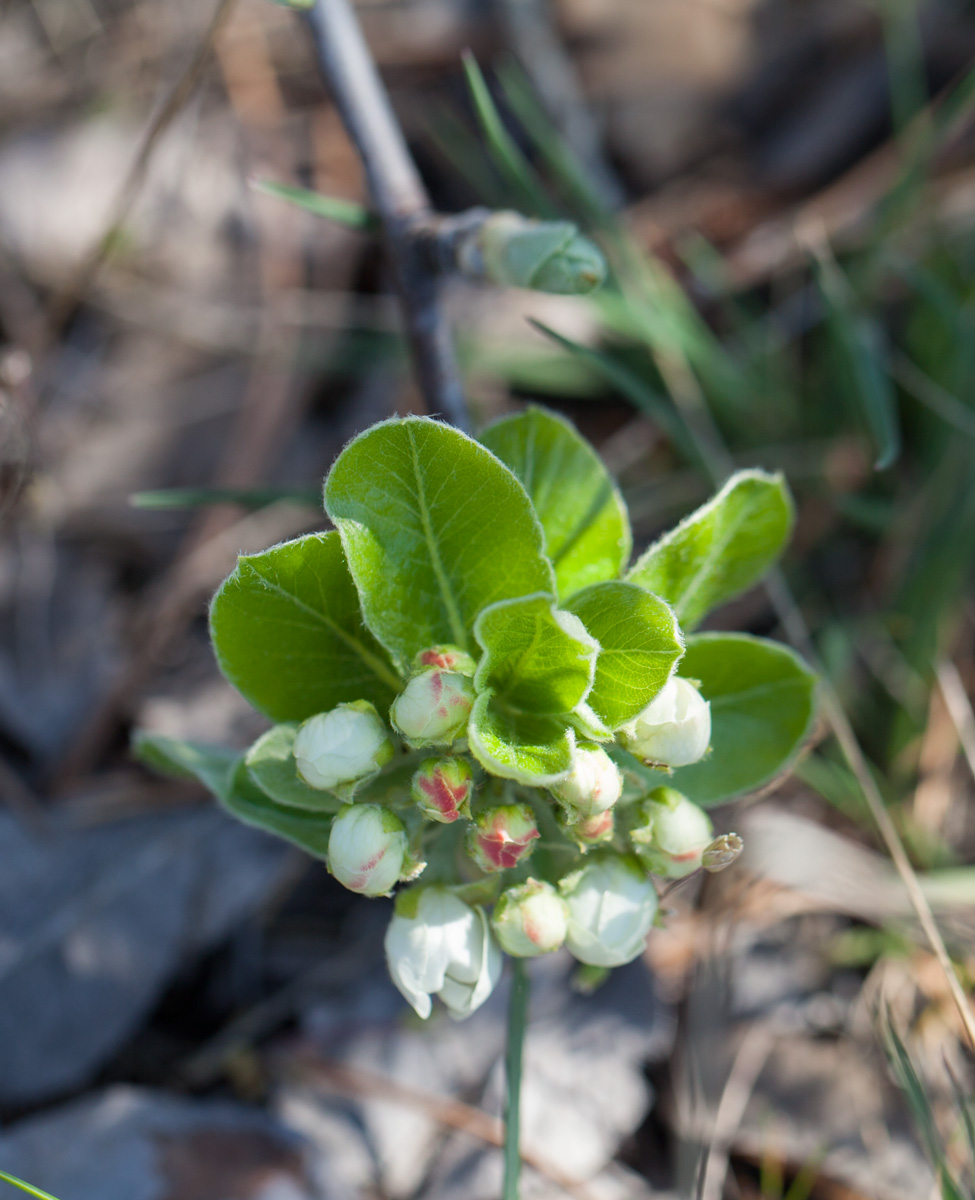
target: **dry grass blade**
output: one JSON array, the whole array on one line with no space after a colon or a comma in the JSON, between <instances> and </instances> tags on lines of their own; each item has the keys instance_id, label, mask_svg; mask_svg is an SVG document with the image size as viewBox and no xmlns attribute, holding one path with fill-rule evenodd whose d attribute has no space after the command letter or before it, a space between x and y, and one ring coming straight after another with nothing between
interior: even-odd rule
<instances>
[{"instance_id":1,"label":"dry grass blade","mask_svg":"<svg viewBox=\"0 0 975 1200\"><path fill-rule=\"evenodd\" d=\"M975 716L960 675L953 662L946 660L937 666L937 679L940 690L950 717L957 731L962 750L974 778L975 776Z\"/></svg>"}]
</instances>

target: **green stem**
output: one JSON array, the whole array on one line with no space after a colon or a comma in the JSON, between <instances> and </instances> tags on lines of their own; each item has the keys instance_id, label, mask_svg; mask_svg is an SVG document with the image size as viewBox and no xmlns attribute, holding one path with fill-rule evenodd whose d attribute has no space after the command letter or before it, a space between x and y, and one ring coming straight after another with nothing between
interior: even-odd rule
<instances>
[{"instance_id":1,"label":"green stem","mask_svg":"<svg viewBox=\"0 0 975 1200\"><path fill-rule=\"evenodd\" d=\"M504 1160L504 1186L502 1200L519 1200L519 1187L521 1162L520 1145L520 1106L523 1048L528 1013L529 979L525 962L522 958L512 958L512 980L508 1012L506 1063L506 1094Z\"/></svg>"}]
</instances>

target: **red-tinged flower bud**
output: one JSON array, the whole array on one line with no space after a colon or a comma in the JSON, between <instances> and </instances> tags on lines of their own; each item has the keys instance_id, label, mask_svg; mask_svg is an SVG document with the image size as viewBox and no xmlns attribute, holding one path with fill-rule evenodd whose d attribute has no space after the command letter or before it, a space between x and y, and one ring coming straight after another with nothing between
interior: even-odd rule
<instances>
[{"instance_id":1,"label":"red-tinged flower bud","mask_svg":"<svg viewBox=\"0 0 975 1200\"><path fill-rule=\"evenodd\" d=\"M430 746L449 746L466 733L467 724L474 699L474 689L470 678L462 674L431 668L414 675L392 705L390 717L394 726L411 746L421 749Z\"/></svg>"},{"instance_id":2,"label":"red-tinged flower bud","mask_svg":"<svg viewBox=\"0 0 975 1200\"><path fill-rule=\"evenodd\" d=\"M432 667L473 677L476 669L476 662L472 656L457 646L449 644L435 645L417 654L413 662L414 671L419 672Z\"/></svg>"},{"instance_id":3,"label":"red-tinged flower bud","mask_svg":"<svg viewBox=\"0 0 975 1200\"><path fill-rule=\"evenodd\" d=\"M457 757L427 758L413 776L411 794L418 807L425 817L441 823L452 823L462 816L470 818L470 800L474 785L473 769L466 759Z\"/></svg>"},{"instance_id":4,"label":"red-tinged flower bud","mask_svg":"<svg viewBox=\"0 0 975 1200\"><path fill-rule=\"evenodd\" d=\"M604 812L585 818L566 826L566 833L573 838L583 851L591 846L610 841L614 837L615 827L614 811L610 809Z\"/></svg>"},{"instance_id":5,"label":"red-tinged flower bud","mask_svg":"<svg viewBox=\"0 0 975 1200\"><path fill-rule=\"evenodd\" d=\"M540 836L533 812L528 804L513 804L491 808L479 813L467 833L467 851L481 869L490 873L514 867L518 862L528 857L533 849L532 842Z\"/></svg>"},{"instance_id":6,"label":"red-tinged flower bud","mask_svg":"<svg viewBox=\"0 0 975 1200\"><path fill-rule=\"evenodd\" d=\"M552 885L532 878L521 885L510 888L503 892L495 907L491 923L502 949L514 957L531 957L553 952L563 944L567 934L569 911L567 903Z\"/></svg>"},{"instance_id":7,"label":"red-tinged flower bud","mask_svg":"<svg viewBox=\"0 0 975 1200\"><path fill-rule=\"evenodd\" d=\"M397 816L387 808L373 804L347 804L341 808L332 823L328 851L328 866L335 878L348 889L365 895L376 896L389 894L402 875L407 855L407 837L404 826Z\"/></svg>"},{"instance_id":8,"label":"red-tinged flower bud","mask_svg":"<svg viewBox=\"0 0 975 1200\"><path fill-rule=\"evenodd\" d=\"M618 801L622 791L622 777L616 765L602 748L592 745L580 745L575 750L572 769L565 779L552 786L550 790L562 806L568 820L576 821L594 817L607 811Z\"/></svg>"},{"instance_id":9,"label":"red-tinged flower bud","mask_svg":"<svg viewBox=\"0 0 975 1200\"><path fill-rule=\"evenodd\" d=\"M712 822L705 812L673 788L661 787L654 790L636 809L637 819L642 822L631 830L630 837L640 859L651 873L671 878L681 878L692 873L701 867L703 854L712 842L713 836Z\"/></svg>"}]
</instances>

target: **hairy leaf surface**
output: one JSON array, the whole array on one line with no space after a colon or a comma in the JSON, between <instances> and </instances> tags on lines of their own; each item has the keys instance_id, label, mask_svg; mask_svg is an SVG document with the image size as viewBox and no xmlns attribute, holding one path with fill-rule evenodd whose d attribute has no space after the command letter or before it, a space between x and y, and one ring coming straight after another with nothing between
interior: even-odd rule
<instances>
[{"instance_id":1,"label":"hairy leaf surface","mask_svg":"<svg viewBox=\"0 0 975 1200\"><path fill-rule=\"evenodd\" d=\"M581 619L600 646L593 685L586 701L610 729L615 729L633 718L649 704L669 678L684 649L683 637L673 612L663 600L632 583L613 581L596 584L576 594L566 606Z\"/></svg>"},{"instance_id":2,"label":"hairy leaf surface","mask_svg":"<svg viewBox=\"0 0 975 1200\"><path fill-rule=\"evenodd\" d=\"M520 711L543 715L567 713L584 700L591 687L599 646L576 615L557 609L554 597L543 593L499 602L482 611L475 625L475 635L484 652L475 677L477 690L492 689L498 701Z\"/></svg>"},{"instance_id":3,"label":"hairy leaf surface","mask_svg":"<svg viewBox=\"0 0 975 1200\"><path fill-rule=\"evenodd\" d=\"M627 574L628 580L658 595L671 604L683 628L692 629L712 609L755 584L780 555L790 536L794 517L793 503L783 478L755 469L734 474L714 497L650 547Z\"/></svg>"},{"instance_id":4,"label":"hairy leaf surface","mask_svg":"<svg viewBox=\"0 0 975 1200\"><path fill-rule=\"evenodd\" d=\"M454 643L470 651L473 647L473 626L480 610L496 601L553 589L552 567L545 557L542 532L525 490L512 473L492 453L457 430L430 419L413 417L385 422L362 433L340 454L325 483L325 507L341 534L351 572L359 591L366 623L404 669L417 653L437 643Z\"/></svg>"},{"instance_id":5,"label":"hairy leaf surface","mask_svg":"<svg viewBox=\"0 0 975 1200\"><path fill-rule=\"evenodd\" d=\"M500 420L483 431L480 440L508 466L525 486L545 533L547 551L555 569L558 594L563 599L589 584L616 578L628 560L632 546L628 514L623 499L598 455L569 422L537 407Z\"/></svg>"},{"instance_id":6,"label":"hairy leaf surface","mask_svg":"<svg viewBox=\"0 0 975 1200\"><path fill-rule=\"evenodd\" d=\"M479 696L472 711L468 731L470 749L485 769L493 774L534 786L546 786L563 778L571 768L575 741L574 731L565 718L519 713L499 703L488 689Z\"/></svg>"},{"instance_id":7,"label":"hairy leaf surface","mask_svg":"<svg viewBox=\"0 0 975 1200\"><path fill-rule=\"evenodd\" d=\"M364 624L355 586L345 561L338 533L314 533L273 547L263 553L241 557L234 572L223 582L210 607L210 629L217 661L225 675L254 706L276 721L301 720L345 702L366 699L385 713L402 683L387 655Z\"/></svg>"}]
</instances>

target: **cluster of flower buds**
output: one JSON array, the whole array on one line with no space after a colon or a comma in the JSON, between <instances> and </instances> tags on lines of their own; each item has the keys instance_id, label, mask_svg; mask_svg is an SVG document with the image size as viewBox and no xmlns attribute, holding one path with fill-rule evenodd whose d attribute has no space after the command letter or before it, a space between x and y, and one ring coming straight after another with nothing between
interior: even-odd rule
<instances>
[{"instance_id":1,"label":"cluster of flower buds","mask_svg":"<svg viewBox=\"0 0 975 1200\"><path fill-rule=\"evenodd\" d=\"M344 802L332 821L328 850L329 869L344 886L368 896L390 895L398 883L420 879L416 886L399 892L385 944L392 979L422 1018L430 1015L433 995L439 996L453 1017L463 1018L483 1003L499 978L503 951L515 957L535 957L564 947L586 967L603 970L625 964L641 954L659 906L651 874L679 878L699 869L721 870L737 857L742 844L734 833L715 840L708 816L678 791L665 786L622 806L624 774L602 744L582 740L574 750L571 769L549 789L549 799L497 780L478 798L474 793L484 774L468 754L467 727L474 700L475 659L457 646L439 645L418 654L404 688L390 706L389 725L369 702L346 703L303 722L294 739L295 769L306 785L332 792ZM618 742L645 762L666 770L696 762L707 752L710 740L710 706L691 682L675 676L634 720L616 732ZM450 854L465 851L455 879L444 882L442 854L435 883L424 884L422 855L440 826L462 822L462 831ZM434 751L414 766L407 797L395 760L410 763L404 752ZM540 857L539 871L530 874L532 851L543 845L542 828L559 842L556 856ZM385 789L368 786L389 765L398 782Z\"/></svg>"}]
</instances>

